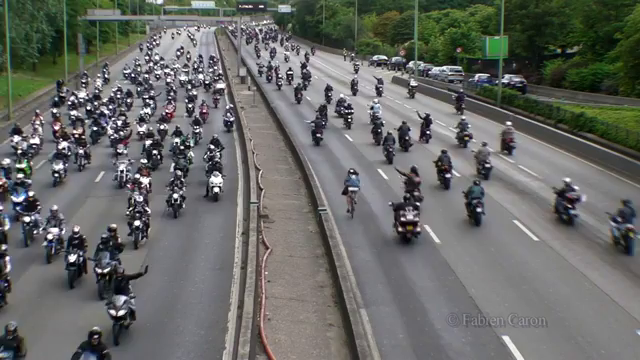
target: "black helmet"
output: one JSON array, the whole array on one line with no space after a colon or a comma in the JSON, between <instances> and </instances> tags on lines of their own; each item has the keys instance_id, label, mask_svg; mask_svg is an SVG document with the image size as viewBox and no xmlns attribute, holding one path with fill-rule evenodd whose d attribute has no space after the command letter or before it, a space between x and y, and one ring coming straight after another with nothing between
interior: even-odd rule
<instances>
[{"instance_id":1,"label":"black helmet","mask_svg":"<svg viewBox=\"0 0 640 360\"><path fill-rule=\"evenodd\" d=\"M488 143L485 141L484 141L480 144L484 147L488 146Z\"/></svg>"},{"instance_id":2,"label":"black helmet","mask_svg":"<svg viewBox=\"0 0 640 360\"><path fill-rule=\"evenodd\" d=\"M392 131L388 131L387 134L388 135L393 135Z\"/></svg>"},{"instance_id":3,"label":"black helmet","mask_svg":"<svg viewBox=\"0 0 640 360\"><path fill-rule=\"evenodd\" d=\"M442 149L441 152L442 156L443 155L448 153L447 149Z\"/></svg>"},{"instance_id":4,"label":"black helmet","mask_svg":"<svg viewBox=\"0 0 640 360\"><path fill-rule=\"evenodd\" d=\"M473 182L474 185L479 186L481 183L482 182L478 179L475 179Z\"/></svg>"},{"instance_id":5,"label":"black helmet","mask_svg":"<svg viewBox=\"0 0 640 360\"><path fill-rule=\"evenodd\" d=\"M630 206L628 207L632 206L632 201L629 199L625 199L621 200L623 206Z\"/></svg>"},{"instance_id":6,"label":"black helmet","mask_svg":"<svg viewBox=\"0 0 640 360\"><path fill-rule=\"evenodd\" d=\"M108 242L109 240L109 236L106 234L102 234L100 240L100 242Z\"/></svg>"},{"instance_id":7,"label":"black helmet","mask_svg":"<svg viewBox=\"0 0 640 360\"><path fill-rule=\"evenodd\" d=\"M404 194L403 196L403 200L404 202L408 202L411 201L412 197L411 199L411 195L407 194Z\"/></svg>"},{"instance_id":8,"label":"black helmet","mask_svg":"<svg viewBox=\"0 0 640 360\"><path fill-rule=\"evenodd\" d=\"M402 125L407 125L407 121L405 120L403 120L402 123Z\"/></svg>"},{"instance_id":9,"label":"black helmet","mask_svg":"<svg viewBox=\"0 0 640 360\"><path fill-rule=\"evenodd\" d=\"M102 332L100 328L98 327L93 327L88 333L88 341L90 341L92 345L97 345L101 340L102 336Z\"/></svg>"},{"instance_id":10,"label":"black helmet","mask_svg":"<svg viewBox=\"0 0 640 360\"><path fill-rule=\"evenodd\" d=\"M410 168L410 172L416 174L418 174L418 167L416 165L412 165Z\"/></svg>"},{"instance_id":11,"label":"black helmet","mask_svg":"<svg viewBox=\"0 0 640 360\"><path fill-rule=\"evenodd\" d=\"M18 333L18 326L16 322L15 321L11 321L5 325L5 336L10 339L17 335Z\"/></svg>"}]
</instances>

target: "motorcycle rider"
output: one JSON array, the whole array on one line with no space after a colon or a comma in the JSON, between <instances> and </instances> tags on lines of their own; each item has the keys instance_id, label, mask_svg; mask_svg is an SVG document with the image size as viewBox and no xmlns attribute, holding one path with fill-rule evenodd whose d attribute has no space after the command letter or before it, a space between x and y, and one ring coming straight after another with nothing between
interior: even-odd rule
<instances>
[{"instance_id":1,"label":"motorcycle rider","mask_svg":"<svg viewBox=\"0 0 640 360\"><path fill-rule=\"evenodd\" d=\"M2 243L7 245L9 241L9 237L8 230L9 229L11 224L10 220L10 216L8 214L4 213L4 207L1 203L0 206L0 233L2 237Z\"/></svg>"},{"instance_id":2,"label":"motorcycle rider","mask_svg":"<svg viewBox=\"0 0 640 360\"><path fill-rule=\"evenodd\" d=\"M7 180L12 180L12 177L13 169L11 165L11 160L7 158L4 158L0 164L0 176L2 176Z\"/></svg>"},{"instance_id":3,"label":"motorcycle rider","mask_svg":"<svg viewBox=\"0 0 640 360\"><path fill-rule=\"evenodd\" d=\"M491 152L488 147L488 143L485 141L483 141L480 148L476 151L474 157L476 161L476 164L478 168L480 167L486 162L490 159Z\"/></svg>"},{"instance_id":4,"label":"motorcycle rider","mask_svg":"<svg viewBox=\"0 0 640 360\"><path fill-rule=\"evenodd\" d=\"M636 217L636 212L634 208L631 200L627 199L621 200L622 207L617 210L616 215L620 220L620 225L629 224L633 225Z\"/></svg>"},{"instance_id":5,"label":"motorcycle rider","mask_svg":"<svg viewBox=\"0 0 640 360\"><path fill-rule=\"evenodd\" d=\"M434 161L437 171L437 173L438 177L442 176L442 169L445 165L446 166L451 170L453 170L453 167L451 158L449 154L448 153L447 149L442 149L441 152L436 161Z\"/></svg>"},{"instance_id":6,"label":"motorcycle rider","mask_svg":"<svg viewBox=\"0 0 640 360\"><path fill-rule=\"evenodd\" d=\"M351 81L350 84L351 89L358 88L358 84L359 84L357 75L354 75L354 76Z\"/></svg>"},{"instance_id":7,"label":"motorcycle rider","mask_svg":"<svg viewBox=\"0 0 640 360\"><path fill-rule=\"evenodd\" d=\"M403 139L408 136L409 136L409 147L413 146L412 142L411 141L410 133L411 129L406 120L403 120L401 125L397 128L398 133L398 137L399 139Z\"/></svg>"},{"instance_id":8,"label":"motorcycle rider","mask_svg":"<svg viewBox=\"0 0 640 360\"><path fill-rule=\"evenodd\" d=\"M158 137L155 137L152 141L147 150L146 157L147 157L146 161L150 162L152 153L155 149L158 153L161 164L163 161L163 153L164 145Z\"/></svg>"},{"instance_id":9,"label":"motorcycle rider","mask_svg":"<svg viewBox=\"0 0 640 360\"><path fill-rule=\"evenodd\" d=\"M42 232L41 222L42 223L40 214L39 213L42 207L40 201L35 196L35 192L31 190L27 191L27 196L20 209L20 211L25 214L29 215L33 217L35 223L36 233Z\"/></svg>"},{"instance_id":10,"label":"motorcycle rider","mask_svg":"<svg viewBox=\"0 0 640 360\"><path fill-rule=\"evenodd\" d=\"M456 105L463 104L464 104L465 98L464 90L462 89L460 89L458 93L457 93L455 97L455 101Z\"/></svg>"},{"instance_id":11,"label":"motorcycle rider","mask_svg":"<svg viewBox=\"0 0 640 360\"><path fill-rule=\"evenodd\" d=\"M378 99L374 99L371 104L369 109L372 115L376 115L380 116L381 114L381 106Z\"/></svg>"},{"instance_id":12,"label":"motorcycle rider","mask_svg":"<svg viewBox=\"0 0 640 360\"><path fill-rule=\"evenodd\" d=\"M45 222L44 229L53 228L58 228L60 232L60 236L58 238L58 244L61 249L64 245L64 241L62 235L64 235L66 222L64 215L60 213L58 205L53 205L50 209L50 213Z\"/></svg>"},{"instance_id":13,"label":"motorcycle rider","mask_svg":"<svg viewBox=\"0 0 640 360\"><path fill-rule=\"evenodd\" d=\"M83 253L83 254L87 254L88 244L88 240L87 242L86 236L80 233L80 226L74 225L70 234L67 240L66 249L67 252L73 250L77 250ZM86 256L84 256L83 265L82 263L84 273L88 275L88 269Z\"/></svg>"},{"instance_id":14,"label":"motorcycle rider","mask_svg":"<svg viewBox=\"0 0 640 360\"><path fill-rule=\"evenodd\" d=\"M344 95L345 94L340 94L340 95L337 101L336 102L336 108L344 107L345 103L346 105L347 100Z\"/></svg>"},{"instance_id":15,"label":"motorcycle rider","mask_svg":"<svg viewBox=\"0 0 640 360\"><path fill-rule=\"evenodd\" d=\"M374 77L376 81L376 85L384 86L384 81L382 77L378 77L374 75L372 76Z\"/></svg>"},{"instance_id":16,"label":"motorcycle rider","mask_svg":"<svg viewBox=\"0 0 640 360\"><path fill-rule=\"evenodd\" d=\"M392 203L391 206L393 210L394 214L394 227L397 227L402 211L412 210L416 212L420 212L420 205L414 202L412 198L409 194L403 194L403 201L401 202Z\"/></svg>"},{"instance_id":17,"label":"motorcycle rider","mask_svg":"<svg viewBox=\"0 0 640 360\"><path fill-rule=\"evenodd\" d=\"M16 192L20 189L24 189L26 191L30 189L32 184L32 181L26 178L24 174L20 173L16 174L16 178L11 187L11 193L15 193Z\"/></svg>"},{"instance_id":18,"label":"motorcycle rider","mask_svg":"<svg viewBox=\"0 0 640 360\"><path fill-rule=\"evenodd\" d=\"M7 244L0 244L0 263L2 267L2 273L0 273L0 277L6 282L6 289L7 293L12 293L12 282L10 276L10 272L12 268L11 262L11 258L8 253L9 249ZM5 291L2 288L0 291Z\"/></svg>"},{"instance_id":19,"label":"motorcycle rider","mask_svg":"<svg viewBox=\"0 0 640 360\"><path fill-rule=\"evenodd\" d=\"M129 87L125 92L125 98L134 98L134 94L133 92Z\"/></svg>"},{"instance_id":20,"label":"motorcycle rider","mask_svg":"<svg viewBox=\"0 0 640 360\"><path fill-rule=\"evenodd\" d=\"M170 190L174 188L182 192L181 195L181 199L183 203L183 207L186 207L186 197L184 193L186 190L186 182L183 176L182 171L176 170L173 177L172 177L166 187ZM171 194L169 194L166 200L167 206L169 206L171 199Z\"/></svg>"},{"instance_id":21,"label":"motorcycle rider","mask_svg":"<svg viewBox=\"0 0 640 360\"><path fill-rule=\"evenodd\" d=\"M294 76L294 72L291 67L290 67L286 70L285 75L287 79L292 79L293 82Z\"/></svg>"},{"instance_id":22,"label":"motorcycle rider","mask_svg":"<svg viewBox=\"0 0 640 360\"><path fill-rule=\"evenodd\" d=\"M0 338L0 346L6 350L13 351L15 358L25 358L27 354L26 344L24 338L18 332L18 326L15 321L11 321L6 324L4 330L4 334Z\"/></svg>"},{"instance_id":23,"label":"motorcycle rider","mask_svg":"<svg viewBox=\"0 0 640 360\"><path fill-rule=\"evenodd\" d=\"M396 168L394 169L405 179L404 181L405 189L405 193L409 194L413 194L415 192L421 192L420 188L421 184L420 174L416 165L411 165L409 172L405 172Z\"/></svg>"},{"instance_id":24,"label":"motorcycle rider","mask_svg":"<svg viewBox=\"0 0 640 360\"><path fill-rule=\"evenodd\" d=\"M318 116L313 120L308 122L312 125L311 133L312 139L312 140L315 139L317 133L319 132L321 133L324 126L324 122L322 118Z\"/></svg>"},{"instance_id":25,"label":"motorcycle rider","mask_svg":"<svg viewBox=\"0 0 640 360\"><path fill-rule=\"evenodd\" d=\"M97 258L100 252L108 252L111 259L120 263L119 254L123 251L124 245L119 242L119 236L117 242L113 241L109 234L101 234L100 240L95 249L93 259Z\"/></svg>"},{"instance_id":26,"label":"motorcycle rider","mask_svg":"<svg viewBox=\"0 0 640 360\"><path fill-rule=\"evenodd\" d=\"M212 137L209 142L209 145L213 145L219 152L222 152L225 148L220 139L218 135L219 134L213 134Z\"/></svg>"},{"instance_id":27,"label":"motorcycle rider","mask_svg":"<svg viewBox=\"0 0 640 360\"><path fill-rule=\"evenodd\" d=\"M234 111L234 106L232 105L227 105L225 108L224 116L230 115L231 117L235 116Z\"/></svg>"},{"instance_id":28,"label":"motorcycle rider","mask_svg":"<svg viewBox=\"0 0 640 360\"><path fill-rule=\"evenodd\" d=\"M89 332L86 340L81 343L76 350L72 356L70 360L81 360L84 353L89 353L95 356L97 360L112 360L112 357L106 344L102 340L102 332L99 327L93 327Z\"/></svg>"},{"instance_id":29,"label":"motorcycle rider","mask_svg":"<svg viewBox=\"0 0 640 360\"><path fill-rule=\"evenodd\" d=\"M193 118L191 122L191 126L195 128L196 127L201 127L203 126L203 122L199 115L197 113Z\"/></svg>"},{"instance_id":30,"label":"motorcycle rider","mask_svg":"<svg viewBox=\"0 0 640 360\"><path fill-rule=\"evenodd\" d=\"M24 136L24 132L23 130L17 122L16 122L10 131L10 136L14 136L18 135L20 136Z\"/></svg>"},{"instance_id":31,"label":"motorcycle rider","mask_svg":"<svg viewBox=\"0 0 640 360\"><path fill-rule=\"evenodd\" d=\"M433 123L433 121L430 113L426 112L422 115L420 113L417 109L416 112L418 116L421 121L420 128L420 140L426 138L426 132L429 131Z\"/></svg>"},{"instance_id":32,"label":"motorcycle rider","mask_svg":"<svg viewBox=\"0 0 640 360\"><path fill-rule=\"evenodd\" d=\"M351 212L350 211L349 196L348 198L349 193L348 188L353 187L360 189L361 185L359 175L359 174L354 168L350 168L346 177L344 181L344 185L343 194L347 197L346 202L347 200L347 213ZM357 204L357 191L352 199L354 204Z\"/></svg>"},{"instance_id":33,"label":"motorcycle rider","mask_svg":"<svg viewBox=\"0 0 640 360\"><path fill-rule=\"evenodd\" d=\"M327 83L324 89L325 98L328 94L329 94L333 92L334 90L332 86L328 83Z\"/></svg>"},{"instance_id":34,"label":"motorcycle rider","mask_svg":"<svg viewBox=\"0 0 640 360\"><path fill-rule=\"evenodd\" d=\"M513 124L509 121L508 120L505 124L505 128L501 131L501 149L505 149L506 147L506 140L511 139L515 138L515 130L512 125Z\"/></svg>"},{"instance_id":35,"label":"motorcycle rider","mask_svg":"<svg viewBox=\"0 0 640 360\"><path fill-rule=\"evenodd\" d=\"M169 135L173 138L182 138L184 137L184 133L180 127L179 125L176 125L173 132Z\"/></svg>"},{"instance_id":36,"label":"motorcycle rider","mask_svg":"<svg viewBox=\"0 0 640 360\"><path fill-rule=\"evenodd\" d=\"M554 208L554 212L557 212L557 209L562 206L563 203L567 200L566 195L570 193L573 193L577 191L573 185L571 179L567 177L563 179L563 186L555 191L556 199Z\"/></svg>"},{"instance_id":37,"label":"motorcycle rider","mask_svg":"<svg viewBox=\"0 0 640 360\"><path fill-rule=\"evenodd\" d=\"M83 149L85 153L87 162L89 164L91 164L91 154L88 142L87 141L86 136L83 134L79 134L77 138L75 140L75 144L78 150L79 149ZM78 160L78 151L76 151L74 155L74 164L77 164Z\"/></svg>"},{"instance_id":38,"label":"motorcycle rider","mask_svg":"<svg viewBox=\"0 0 640 360\"><path fill-rule=\"evenodd\" d=\"M392 131L388 131L384 138L382 142L383 148L388 145L395 147L396 141Z\"/></svg>"},{"instance_id":39,"label":"motorcycle rider","mask_svg":"<svg viewBox=\"0 0 640 360\"><path fill-rule=\"evenodd\" d=\"M475 179L472 185L463 193L466 200L465 207L468 213L470 213L470 206L474 200L483 200L485 195L485 189L481 186L481 182L479 179Z\"/></svg>"},{"instance_id":40,"label":"motorcycle rider","mask_svg":"<svg viewBox=\"0 0 640 360\"><path fill-rule=\"evenodd\" d=\"M131 299L132 291L130 282L140 278L148 273L149 265L146 265L144 271L132 274L126 274L124 267L118 266L116 270L116 274L114 280L113 292L114 296L117 295L122 295L128 297L130 302L129 307L131 317L130 317L132 321L137 321L136 312L134 299Z\"/></svg>"},{"instance_id":41,"label":"motorcycle rider","mask_svg":"<svg viewBox=\"0 0 640 360\"><path fill-rule=\"evenodd\" d=\"M59 160L63 162L64 166L64 171L65 177L67 174L67 168L69 157L69 155L65 147L64 147L60 144L57 145L56 150L50 157L49 162L53 163L54 161Z\"/></svg>"},{"instance_id":42,"label":"motorcycle rider","mask_svg":"<svg viewBox=\"0 0 640 360\"><path fill-rule=\"evenodd\" d=\"M303 90L303 87L301 83L299 81L294 88L294 97L300 94L302 94Z\"/></svg>"}]
</instances>

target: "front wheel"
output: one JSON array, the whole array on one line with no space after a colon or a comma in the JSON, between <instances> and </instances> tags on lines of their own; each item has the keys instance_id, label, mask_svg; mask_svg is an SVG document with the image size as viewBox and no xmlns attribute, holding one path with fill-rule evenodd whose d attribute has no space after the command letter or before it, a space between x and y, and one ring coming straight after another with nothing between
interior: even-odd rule
<instances>
[{"instance_id":1,"label":"front wheel","mask_svg":"<svg viewBox=\"0 0 640 360\"><path fill-rule=\"evenodd\" d=\"M70 289L74 289L75 287L76 275L76 271L74 270L72 271L67 271L67 277L68 285Z\"/></svg>"},{"instance_id":2,"label":"front wheel","mask_svg":"<svg viewBox=\"0 0 640 360\"><path fill-rule=\"evenodd\" d=\"M451 182L450 178L446 178L446 176L443 181L443 185L445 189L445 190L449 190L451 186Z\"/></svg>"},{"instance_id":3,"label":"front wheel","mask_svg":"<svg viewBox=\"0 0 640 360\"><path fill-rule=\"evenodd\" d=\"M100 279L102 280L99 280L97 286L98 296L100 300L104 301L107 297L108 296L107 291L107 284L105 280L104 279Z\"/></svg>"},{"instance_id":4,"label":"front wheel","mask_svg":"<svg viewBox=\"0 0 640 360\"><path fill-rule=\"evenodd\" d=\"M114 323L112 326L112 330L113 342L114 346L119 346L120 342L120 338L122 331L123 328L121 324L117 323Z\"/></svg>"},{"instance_id":5,"label":"front wheel","mask_svg":"<svg viewBox=\"0 0 640 360\"><path fill-rule=\"evenodd\" d=\"M482 223L482 214L476 211L473 218L473 223L474 221L475 226L480 227Z\"/></svg>"},{"instance_id":6,"label":"front wheel","mask_svg":"<svg viewBox=\"0 0 640 360\"><path fill-rule=\"evenodd\" d=\"M218 202L219 200L219 193L213 193L212 196L214 202Z\"/></svg>"},{"instance_id":7,"label":"front wheel","mask_svg":"<svg viewBox=\"0 0 640 360\"><path fill-rule=\"evenodd\" d=\"M625 249L628 256L634 256L635 254L636 237L635 234L632 234L627 236Z\"/></svg>"},{"instance_id":8,"label":"front wheel","mask_svg":"<svg viewBox=\"0 0 640 360\"><path fill-rule=\"evenodd\" d=\"M139 232L135 232L133 238L134 249L136 250L139 249L140 239L140 234Z\"/></svg>"},{"instance_id":9,"label":"front wheel","mask_svg":"<svg viewBox=\"0 0 640 360\"><path fill-rule=\"evenodd\" d=\"M46 250L45 254L45 258L46 264L51 264L53 259L53 251L54 251L51 247L47 247Z\"/></svg>"}]
</instances>

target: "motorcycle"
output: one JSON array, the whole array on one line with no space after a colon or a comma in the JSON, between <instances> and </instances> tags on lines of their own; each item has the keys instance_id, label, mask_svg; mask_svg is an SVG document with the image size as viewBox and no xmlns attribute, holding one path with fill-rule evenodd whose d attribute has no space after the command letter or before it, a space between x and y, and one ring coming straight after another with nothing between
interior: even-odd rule
<instances>
[{"instance_id":1,"label":"motorcycle","mask_svg":"<svg viewBox=\"0 0 640 360\"><path fill-rule=\"evenodd\" d=\"M209 111L205 108L201 109L199 113L200 118L202 119L203 123L206 123L208 119L209 115Z\"/></svg>"},{"instance_id":2,"label":"motorcycle","mask_svg":"<svg viewBox=\"0 0 640 360\"><path fill-rule=\"evenodd\" d=\"M438 174L438 179L439 183L443 186L445 190L449 190L451 186L452 174L452 172L449 166L443 166L440 170Z\"/></svg>"},{"instance_id":3,"label":"motorcycle","mask_svg":"<svg viewBox=\"0 0 640 360\"><path fill-rule=\"evenodd\" d=\"M395 155L395 150L393 145L389 144L388 144L384 146L383 151L384 156L388 163L389 164L393 164L394 159Z\"/></svg>"},{"instance_id":4,"label":"motorcycle","mask_svg":"<svg viewBox=\"0 0 640 360\"><path fill-rule=\"evenodd\" d=\"M360 65L358 63L354 63L353 66L353 70L355 74L358 74L360 69Z\"/></svg>"},{"instance_id":5,"label":"motorcycle","mask_svg":"<svg viewBox=\"0 0 640 360\"><path fill-rule=\"evenodd\" d=\"M419 237L421 233L421 229L419 217L420 213L411 209L409 209L400 212L399 216L398 221L394 221L394 228L401 241L404 243L409 243L415 238ZM393 207L393 203L389 203L389 207Z\"/></svg>"},{"instance_id":6,"label":"motorcycle","mask_svg":"<svg viewBox=\"0 0 640 360\"><path fill-rule=\"evenodd\" d=\"M359 91L358 87L354 86L351 87L351 92L353 96L357 96L358 91Z\"/></svg>"},{"instance_id":7,"label":"motorcycle","mask_svg":"<svg viewBox=\"0 0 640 360\"><path fill-rule=\"evenodd\" d=\"M465 131L461 133L458 133L457 138L458 145L464 148L468 148L468 145L472 138L473 140L473 135L469 131Z\"/></svg>"},{"instance_id":8,"label":"motorcycle","mask_svg":"<svg viewBox=\"0 0 640 360\"><path fill-rule=\"evenodd\" d=\"M229 116L231 117L225 117L223 121L223 124L225 128L229 133L233 130L235 121L235 117L233 116Z\"/></svg>"},{"instance_id":9,"label":"motorcycle","mask_svg":"<svg viewBox=\"0 0 640 360\"><path fill-rule=\"evenodd\" d=\"M464 115L465 107L464 103L459 102L457 103L456 103L454 107L457 115Z\"/></svg>"},{"instance_id":10,"label":"motorcycle","mask_svg":"<svg viewBox=\"0 0 640 360\"><path fill-rule=\"evenodd\" d=\"M330 92L326 93L325 94L325 103L327 104L331 104L333 99L332 98L332 93Z\"/></svg>"},{"instance_id":11,"label":"motorcycle","mask_svg":"<svg viewBox=\"0 0 640 360\"><path fill-rule=\"evenodd\" d=\"M162 123L161 123L158 128L157 132L161 142L164 142L165 139L168 134L168 128L166 124Z\"/></svg>"},{"instance_id":12,"label":"motorcycle","mask_svg":"<svg viewBox=\"0 0 640 360\"><path fill-rule=\"evenodd\" d=\"M313 143L317 146L321 146L320 145L323 140L323 130L321 129L315 129L313 133L314 133L314 135L312 139Z\"/></svg>"},{"instance_id":13,"label":"motorcycle","mask_svg":"<svg viewBox=\"0 0 640 360\"><path fill-rule=\"evenodd\" d=\"M285 53L284 55L284 59L287 64L290 60L290 56L289 53Z\"/></svg>"},{"instance_id":14,"label":"motorcycle","mask_svg":"<svg viewBox=\"0 0 640 360\"><path fill-rule=\"evenodd\" d=\"M408 92L409 97L410 99L414 99L416 95L416 88L414 87L409 87Z\"/></svg>"},{"instance_id":15,"label":"motorcycle","mask_svg":"<svg viewBox=\"0 0 640 360\"><path fill-rule=\"evenodd\" d=\"M123 189L129 181L131 176L128 169L130 162L129 160L120 160L115 163L117 169L113 179L116 183L117 181L118 188Z\"/></svg>"},{"instance_id":16,"label":"motorcycle","mask_svg":"<svg viewBox=\"0 0 640 360\"><path fill-rule=\"evenodd\" d=\"M131 98L127 98L125 101L125 106L127 111L131 111L131 110L133 106L133 99Z\"/></svg>"},{"instance_id":17,"label":"motorcycle","mask_svg":"<svg viewBox=\"0 0 640 360\"><path fill-rule=\"evenodd\" d=\"M186 107L187 117L193 117L195 111L195 107L193 103L187 103Z\"/></svg>"},{"instance_id":18,"label":"motorcycle","mask_svg":"<svg viewBox=\"0 0 640 360\"><path fill-rule=\"evenodd\" d=\"M102 132L97 126L93 126L91 129L89 136L91 141L92 146L93 145L96 145L99 141L101 137L102 133Z\"/></svg>"},{"instance_id":19,"label":"motorcycle","mask_svg":"<svg viewBox=\"0 0 640 360\"><path fill-rule=\"evenodd\" d=\"M281 90L283 86L283 81L281 76L277 76L279 77L276 80L276 85L279 91L280 90Z\"/></svg>"},{"instance_id":20,"label":"motorcycle","mask_svg":"<svg viewBox=\"0 0 640 360\"><path fill-rule=\"evenodd\" d=\"M380 146L382 142L383 136L383 132L382 128L375 128L377 129L373 129L372 134L373 140L376 146Z\"/></svg>"},{"instance_id":21,"label":"motorcycle","mask_svg":"<svg viewBox=\"0 0 640 360\"><path fill-rule=\"evenodd\" d=\"M59 228L49 228L45 237L45 239L42 245L45 249L45 260L47 264L51 264L54 256L58 255L62 250L60 238L61 232Z\"/></svg>"},{"instance_id":22,"label":"motorcycle","mask_svg":"<svg viewBox=\"0 0 640 360\"><path fill-rule=\"evenodd\" d=\"M343 124L346 129L349 130L352 128L353 122L353 115L352 113L350 114L345 114L343 118Z\"/></svg>"},{"instance_id":23,"label":"motorcycle","mask_svg":"<svg viewBox=\"0 0 640 360\"><path fill-rule=\"evenodd\" d=\"M78 172L82 172L84 168L85 168L87 163L86 154L85 152L86 150L82 148L78 148L77 153L77 160Z\"/></svg>"},{"instance_id":24,"label":"motorcycle","mask_svg":"<svg viewBox=\"0 0 640 360\"><path fill-rule=\"evenodd\" d=\"M53 162L51 170L52 178L52 186L55 187L59 185L66 177L66 171L64 162L60 160L57 160Z\"/></svg>"},{"instance_id":25,"label":"motorcycle","mask_svg":"<svg viewBox=\"0 0 640 360\"><path fill-rule=\"evenodd\" d=\"M202 128L198 126L194 126L192 132L192 138L195 146L196 145L197 146L202 139Z\"/></svg>"},{"instance_id":26,"label":"motorcycle","mask_svg":"<svg viewBox=\"0 0 640 360\"><path fill-rule=\"evenodd\" d=\"M303 93L299 92L295 94L295 100L297 104L300 104L302 101L302 94Z\"/></svg>"},{"instance_id":27,"label":"motorcycle","mask_svg":"<svg viewBox=\"0 0 640 360\"><path fill-rule=\"evenodd\" d=\"M113 292L113 276L115 271L116 261L111 259L111 254L106 251L98 252L97 258L94 260L95 264L93 270L97 279L97 289L99 300L106 300Z\"/></svg>"},{"instance_id":28,"label":"motorcycle","mask_svg":"<svg viewBox=\"0 0 640 360\"><path fill-rule=\"evenodd\" d=\"M412 145L410 136L408 135L406 135L402 137L399 137L399 145L402 150L403 148L403 151L408 152Z\"/></svg>"},{"instance_id":29,"label":"motorcycle","mask_svg":"<svg viewBox=\"0 0 640 360\"><path fill-rule=\"evenodd\" d=\"M428 144L430 140L432 137L430 128L422 128L421 131L419 141L423 141L424 143Z\"/></svg>"},{"instance_id":30,"label":"motorcycle","mask_svg":"<svg viewBox=\"0 0 640 360\"><path fill-rule=\"evenodd\" d=\"M223 175L216 171L214 171L209 178L208 183L209 188L209 192L214 202L218 202L220 197L223 190L223 186L224 182Z\"/></svg>"},{"instance_id":31,"label":"motorcycle","mask_svg":"<svg viewBox=\"0 0 640 360\"><path fill-rule=\"evenodd\" d=\"M286 75L286 80L288 85L292 85L293 79L294 81L293 75Z\"/></svg>"},{"instance_id":32,"label":"motorcycle","mask_svg":"<svg viewBox=\"0 0 640 360\"><path fill-rule=\"evenodd\" d=\"M169 210L173 212L174 219L178 217L179 213L184 207L181 196L183 192L176 189L174 189L170 198Z\"/></svg>"},{"instance_id":33,"label":"motorcycle","mask_svg":"<svg viewBox=\"0 0 640 360\"><path fill-rule=\"evenodd\" d=\"M474 199L476 200L472 200L469 206L467 206L467 215L471 223L478 227L480 227L482 223L482 218L484 214L484 205L483 201L479 199Z\"/></svg>"},{"instance_id":34,"label":"motorcycle","mask_svg":"<svg viewBox=\"0 0 640 360\"><path fill-rule=\"evenodd\" d=\"M267 83L271 83L273 79L273 76L271 72L269 70L266 75L266 79Z\"/></svg>"},{"instance_id":35,"label":"motorcycle","mask_svg":"<svg viewBox=\"0 0 640 360\"><path fill-rule=\"evenodd\" d=\"M560 205L556 202L554 203L553 208L558 218L564 223L571 226L575 225L575 221L579 216L576 205L579 203L582 203L586 201L586 195L576 193L580 189L574 186L575 192L565 194L565 200L560 202ZM554 187L553 190L557 196L558 189Z\"/></svg>"},{"instance_id":36,"label":"motorcycle","mask_svg":"<svg viewBox=\"0 0 640 360\"><path fill-rule=\"evenodd\" d=\"M24 245L25 247L29 247L31 243L34 240L37 229L36 226L37 225L34 217L28 214L24 214L21 219L22 230Z\"/></svg>"},{"instance_id":37,"label":"motorcycle","mask_svg":"<svg viewBox=\"0 0 640 360\"><path fill-rule=\"evenodd\" d=\"M213 104L214 108L216 108L217 109L220 103L220 96L216 94L216 95L213 96Z\"/></svg>"},{"instance_id":38,"label":"motorcycle","mask_svg":"<svg viewBox=\"0 0 640 360\"><path fill-rule=\"evenodd\" d=\"M513 155L513 153L516 148L516 143L514 138L509 138L501 141L501 152L507 152L508 155Z\"/></svg>"},{"instance_id":39,"label":"motorcycle","mask_svg":"<svg viewBox=\"0 0 640 360\"><path fill-rule=\"evenodd\" d=\"M131 308L130 310L131 301L135 298L135 294L130 297L122 295L116 295L106 304L106 310L112 321L112 330L113 344L118 347L120 343L120 337L124 329L129 329L133 322L131 315Z\"/></svg>"},{"instance_id":40,"label":"motorcycle","mask_svg":"<svg viewBox=\"0 0 640 360\"><path fill-rule=\"evenodd\" d=\"M14 211L18 214L18 210L21 206L26 198L27 194L27 190L19 187L18 191L14 191L11 195L11 198L13 206ZM16 218L17 220L21 217L17 216Z\"/></svg>"},{"instance_id":41,"label":"motorcycle","mask_svg":"<svg viewBox=\"0 0 640 360\"><path fill-rule=\"evenodd\" d=\"M84 275L83 263L85 261L83 252L76 249L72 249L71 251L67 252L65 262L65 269L67 272L67 279L68 285L70 289L74 289L77 280Z\"/></svg>"},{"instance_id":42,"label":"motorcycle","mask_svg":"<svg viewBox=\"0 0 640 360\"><path fill-rule=\"evenodd\" d=\"M143 141L145 138L146 133L147 129L147 124L143 122L138 122L137 125L137 129L136 133L139 141Z\"/></svg>"},{"instance_id":43,"label":"motorcycle","mask_svg":"<svg viewBox=\"0 0 640 360\"><path fill-rule=\"evenodd\" d=\"M636 243L638 236L637 232L633 224L622 224L619 217L610 213L606 213L609 217L610 230L612 243L616 248L620 248L623 252L629 256L634 256Z\"/></svg>"},{"instance_id":44,"label":"motorcycle","mask_svg":"<svg viewBox=\"0 0 640 360\"><path fill-rule=\"evenodd\" d=\"M375 88L376 96L378 97L382 97L383 95L383 86L381 85L376 85Z\"/></svg>"},{"instance_id":45,"label":"motorcycle","mask_svg":"<svg viewBox=\"0 0 640 360\"><path fill-rule=\"evenodd\" d=\"M484 180L489 180L493 167L490 160L488 158L487 160L477 164L476 166L477 174L480 177L484 178Z\"/></svg>"},{"instance_id":46,"label":"motorcycle","mask_svg":"<svg viewBox=\"0 0 640 360\"><path fill-rule=\"evenodd\" d=\"M145 225L143 223L142 219L142 215L138 214L134 214L135 218L133 222L132 229L133 234L132 234L134 249L139 249L140 244L146 242L147 238L146 237L146 229L144 229Z\"/></svg>"}]
</instances>

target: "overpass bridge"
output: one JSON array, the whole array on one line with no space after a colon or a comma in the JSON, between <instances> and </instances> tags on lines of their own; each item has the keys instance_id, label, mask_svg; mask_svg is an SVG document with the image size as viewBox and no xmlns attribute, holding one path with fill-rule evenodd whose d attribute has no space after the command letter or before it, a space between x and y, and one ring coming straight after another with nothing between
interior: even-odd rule
<instances>
[{"instance_id":1,"label":"overpass bridge","mask_svg":"<svg viewBox=\"0 0 640 360\"><path fill-rule=\"evenodd\" d=\"M150 23L151 28L164 27L181 27L187 25L203 24L212 26L229 25L238 21L240 17L209 16L189 15L132 15L110 14L97 14L93 13L78 18L81 20L103 22L143 21ZM270 16L260 15L242 16L242 21L260 21L269 20Z\"/></svg>"}]
</instances>

